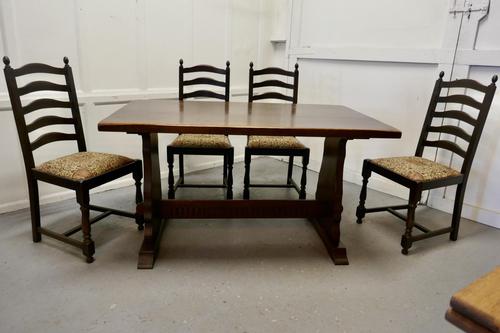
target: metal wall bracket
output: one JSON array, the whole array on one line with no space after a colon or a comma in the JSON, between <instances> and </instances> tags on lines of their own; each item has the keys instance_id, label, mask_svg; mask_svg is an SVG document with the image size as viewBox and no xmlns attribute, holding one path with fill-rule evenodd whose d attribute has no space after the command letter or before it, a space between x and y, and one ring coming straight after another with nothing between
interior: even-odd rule
<instances>
[{"instance_id":1,"label":"metal wall bracket","mask_svg":"<svg viewBox=\"0 0 500 333\"><path fill-rule=\"evenodd\" d=\"M453 6L449 9L449 13L453 13L455 15L458 13L465 13L469 20L472 12L483 12L485 15L488 14L490 5L490 0L466 0L461 4L463 0L455 0ZM456 3L459 2L459 4Z\"/></svg>"}]
</instances>

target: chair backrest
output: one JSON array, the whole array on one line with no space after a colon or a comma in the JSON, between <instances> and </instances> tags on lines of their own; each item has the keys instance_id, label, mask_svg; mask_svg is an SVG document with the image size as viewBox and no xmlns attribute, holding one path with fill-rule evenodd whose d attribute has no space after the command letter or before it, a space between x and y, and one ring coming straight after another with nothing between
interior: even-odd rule
<instances>
[{"instance_id":1,"label":"chair backrest","mask_svg":"<svg viewBox=\"0 0 500 333\"><path fill-rule=\"evenodd\" d=\"M10 60L7 56L2 58L5 65L4 72L21 147L26 168L28 173L35 165L33 155L33 151L49 143L57 141L73 140L76 141L79 151L86 151L86 146L72 71L67 56L63 60L65 65L61 68L39 63L31 63L15 69L10 66ZM65 84L57 84L52 82L35 80L19 88L17 78L21 76L40 73L45 74L52 74L64 76L65 80ZM35 99L23 106L21 96L40 91L47 91L68 92L68 100L66 101L49 98L41 98ZM29 136L30 133L41 128L54 125L73 125L75 133L49 132L41 135L32 141ZM31 112L43 109L52 109L55 108L66 108L71 110L71 117L63 117L55 115L47 115L47 112L36 112L37 117L28 124L25 116Z\"/></svg>"},{"instance_id":2,"label":"chair backrest","mask_svg":"<svg viewBox=\"0 0 500 333\"><path fill-rule=\"evenodd\" d=\"M433 147L447 150L463 158L461 172L467 179L482 131L495 93L496 87L495 83L498 79L497 75L493 75L491 84L487 86L470 79L462 79L451 81L443 81L444 72L441 72L434 88L415 154L417 156L422 156L425 147ZM442 97L440 93L448 91L448 89L462 89L467 92L472 91L484 94L481 102L466 94L450 94ZM465 150L455 142L441 137L442 134L454 136L463 140L468 144ZM459 125L462 122L469 124L472 129L469 133ZM444 124L444 119L452 119L457 120L457 125ZM470 107L476 110L472 115L463 111L464 106ZM438 140L431 140L428 133L440 133ZM445 106L444 111L437 111L437 105L444 102ZM432 123L433 119L441 119L441 125L436 125ZM460 106L448 111L447 106L451 104Z\"/></svg>"},{"instance_id":3,"label":"chair backrest","mask_svg":"<svg viewBox=\"0 0 500 333\"><path fill-rule=\"evenodd\" d=\"M292 102L293 104L297 104L298 96L298 80L299 76L298 65L296 62L294 71L287 71L283 69L275 67L270 67L257 70L253 70L253 62L250 62L249 77L249 87L248 102L250 103L255 100L268 99L278 99ZM288 96L284 94L276 92L267 92L259 94L254 94L254 88L259 88L262 87L279 87L293 90L292 96ZM261 75L278 75L290 77L293 77L293 84L288 83L283 81L274 79L270 80L266 80L258 82L254 82L254 76L259 76Z\"/></svg>"},{"instance_id":4,"label":"chair backrest","mask_svg":"<svg viewBox=\"0 0 500 333\"><path fill-rule=\"evenodd\" d=\"M182 58L179 61L179 100L183 100L187 98L200 97L205 97L226 100L224 101L229 101L230 95L230 62L226 60L226 68L224 69L208 65L199 65L191 67L184 67ZM184 86L190 86L193 85L206 85L224 87L225 89L224 95L208 90L197 90L188 93L184 93ZM224 82L207 77L197 77L193 79L187 80L184 79L184 73L200 73L202 72L220 74L225 76Z\"/></svg>"}]
</instances>

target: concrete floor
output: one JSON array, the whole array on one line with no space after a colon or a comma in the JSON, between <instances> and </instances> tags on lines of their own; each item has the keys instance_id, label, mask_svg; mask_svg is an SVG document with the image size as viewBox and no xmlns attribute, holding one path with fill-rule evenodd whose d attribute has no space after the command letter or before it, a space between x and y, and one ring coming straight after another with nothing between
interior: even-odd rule
<instances>
[{"instance_id":1,"label":"concrete floor","mask_svg":"<svg viewBox=\"0 0 500 333\"><path fill-rule=\"evenodd\" d=\"M131 219L110 216L93 227L93 237L96 243L96 262L87 265L79 250L45 237L41 243L32 244L28 209L0 215L0 332L320 332L460 332L443 319L450 297L455 292L500 263L500 230L463 219L459 241L451 242L444 236L416 243L408 256L401 256L399 242L404 226L388 212L368 215L363 225L356 225L354 214L360 187L345 183L342 239L348 250L350 266L334 266L312 226L302 219L276 220L174 220L169 222L161 244L159 257L153 270L136 270L137 253L142 237ZM59 230L80 220L74 199L42 207L42 223ZM93 195L92 201L133 210L133 188L126 188ZM285 175L286 165L271 159L257 159L252 164L255 178L267 175ZM418 209L417 218L429 225L444 225L450 222L450 215L425 207ZM285 189L256 189L251 192L254 198L295 197L294 193ZM178 197L223 197L222 190L180 189ZM401 201L371 190L368 195L368 203L376 204ZM189 175L189 179L218 179L221 170L213 169ZM241 196L243 165L237 164L235 170L235 194ZM309 173L309 192L313 194L317 175Z\"/></svg>"}]
</instances>

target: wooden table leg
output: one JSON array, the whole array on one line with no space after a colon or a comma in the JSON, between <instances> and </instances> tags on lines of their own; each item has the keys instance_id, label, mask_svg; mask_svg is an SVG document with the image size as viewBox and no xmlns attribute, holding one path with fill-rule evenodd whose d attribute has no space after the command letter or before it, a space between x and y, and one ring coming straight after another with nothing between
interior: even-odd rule
<instances>
[{"instance_id":1,"label":"wooden table leg","mask_svg":"<svg viewBox=\"0 0 500 333\"><path fill-rule=\"evenodd\" d=\"M138 269L149 269L153 268L154 262L156 256L158 245L161 235L161 219L158 214L159 210L159 206L161 199L161 187L158 148L158 133L142 134L143 148L144 180L144 200L143 205L144 223L144 239L139 252Z\"/></svg>"},{"instance_id":2,"label":"wooden table leg","mask_svg":"<svg viewBox=\"0 0 500 333\"><path fill-rule=\"evenodd\" d=\"M343 172L347 139L343 138L328 137L325 138L323 158L319 175L316 197L317 200L328 201L330 204L329 208L331 212L331 216L327 218L315 219L313 223L327 250L335 265L347 265L348 261L347 257L346 250L340 243L340 230L341 214L343 209L342 205L343 183Z\"/></svg>"}]
</instances>

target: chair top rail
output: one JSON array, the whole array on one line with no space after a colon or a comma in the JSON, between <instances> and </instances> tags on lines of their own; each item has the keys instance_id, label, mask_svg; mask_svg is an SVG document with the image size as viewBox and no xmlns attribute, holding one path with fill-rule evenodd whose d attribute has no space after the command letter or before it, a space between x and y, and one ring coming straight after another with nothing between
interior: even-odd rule
<instances>
[{"instance_id":1,"label":"chair top rail","mask_svg":"<svg viewBox=\"0 0 500 333\"><path fill-rule=\"evenodd\" d=\"M449 81L443 81L442 83L442 87L449 88L464 88L476 90L484 93L488 90L488 86L482 84L474 80L468 79L457 79L459 80Z\"/></svg>"},{"instance_id":2,"label":"chair top rail","mask_svg":"<svg viewBox=\"0 0 500 333\"><path fill-rule=\"evenodd\" d=\"M185 73L203 72L207 72L219 74L226 74L226 69L223 69L219 68L209 65L195 65L197 66L189 67L183 67L182 71Z\"/></svg>"},{"instance_id":3,"label":"chair top rail","mask_svg":"<svg viewBox=\"0 0 500 333\"><path fill-rule=\"evenodd\" d=\"M54 67L46 64L38 63L30 63L18 68L13 70L14 75L17 76L22 76L30 74L44 73L49 74L64 75L65 73L65 69L63 68Z\"/></svg>"},{"instance_id":4,"label":"chair top rail","mask_svg":"<svg viewBox=\"0 0 500 333\"><path fill-rule=\"evenodd\" d=\"M267 68L266 68L258 70L253 70L253 74L254 76L261 75L269 75L267 74L282 75L292 77L294 77L294 72L292 71L287 71L281 68L275 67L269 67Z\"/></svg>"}]
</instances>

